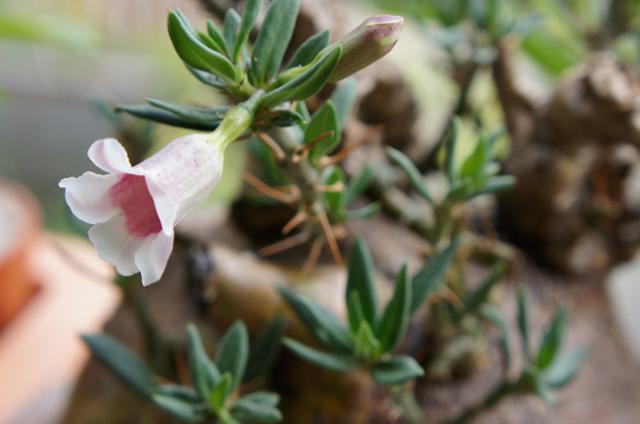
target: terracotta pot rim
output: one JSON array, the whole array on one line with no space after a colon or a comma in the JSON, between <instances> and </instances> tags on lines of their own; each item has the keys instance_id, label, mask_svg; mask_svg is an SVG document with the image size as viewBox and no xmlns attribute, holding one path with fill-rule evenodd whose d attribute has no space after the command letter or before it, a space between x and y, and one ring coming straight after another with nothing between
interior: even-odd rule
<instances>
[{"instance_id":1,"label":"terracotta pot rim","mask_svg":"<svg viewBox=\"0 0 640 424\"><path fill-rule=\"evenodd\" d=\"M0 177L0 192L7 192L10 198L15 199L21 215L18 219L14 242L10 245L5 253L0 252L0 264L11 261L12 257L20 254L20 252L29 247L40 232L41 217L38 204L34 197L22 186L7 179Z\"/></svg>"}]
</instances>

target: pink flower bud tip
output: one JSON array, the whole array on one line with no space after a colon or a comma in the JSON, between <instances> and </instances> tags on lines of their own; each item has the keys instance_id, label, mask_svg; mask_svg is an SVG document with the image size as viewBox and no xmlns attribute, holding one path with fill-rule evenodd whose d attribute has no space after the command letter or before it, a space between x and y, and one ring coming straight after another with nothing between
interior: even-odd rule
<instances>
[{"instance_id":1,"label":"pink flower bud tip","mask_svg":"<svg viewBox=\"0 0 640 424\"><path fill-rule=\"evenodd\" d=\"M331 77L331 81L335 82L345 78L354 73L364 68L383 57L393 49L399 38L401 30L404 24L404 18L400 16L390 15L381 15L367 19L338 42L342 45L342 53L336 69Z\"/></svg>"}]
</instances>

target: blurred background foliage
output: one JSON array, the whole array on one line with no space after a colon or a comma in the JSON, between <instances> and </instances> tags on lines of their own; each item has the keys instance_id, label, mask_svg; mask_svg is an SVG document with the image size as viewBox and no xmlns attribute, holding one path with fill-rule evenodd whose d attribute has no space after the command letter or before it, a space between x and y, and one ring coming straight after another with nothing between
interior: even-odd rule
<instances>
[{"instance_id":1,"label":"blurred background foliage","mask_svg":"<svg viewBox=\"0 0 640 424\"><path fill-rule=\"evenodd\" d=\"M213 90L205 90L193 79L173 53L164 27L166 11L178 6L200 26L206 19L201 3L193 1L122 0L99 2L87 0L39 1L3 0L0 4L0 55L4 58L0 73L0 135L4 154L0 156L0 174L26 183L43 202L47 226L60 230L73 230L55 182L64 176L78 173L87 168L86 149L93 140L120 133L127 126L143 125L129 120L110 121L98 108L88 106L98 100L108 105L139 102L145 97L164 98L196 104L215 104L221 101ZM411 22L391 60L404 64L401 71L412 86L421 111L428 119L418 121L419 141L426 145L434 141L448 124L450 110L456 102L458 86L450 74L451 57L463 61L471 53L479 64L490 62L494 56L492 39L498 35L506 21L517 26L524 36L516 59L532 84L547 91L564 71L583 61L589 51L610 48L626 63L637 64L640 59L640 1L542 0L358 0L347 2L363 16L378 9L407 16ZM504 124L502 114L488 69L479 69L470 88L469 103L477 106L475 119L481 123L463 120L460 131L462 157L472 149L478 132L492 130ZM235 146L229 153L224 181L212 198L228 200L238 192L243 165L242 147ZM152 127L154 141L159 145L184 132L163 126ZM493 18L477 11L498 10ZM508 151L505 138L501 143L503 157Z\"/></svg>"}]
</instances>

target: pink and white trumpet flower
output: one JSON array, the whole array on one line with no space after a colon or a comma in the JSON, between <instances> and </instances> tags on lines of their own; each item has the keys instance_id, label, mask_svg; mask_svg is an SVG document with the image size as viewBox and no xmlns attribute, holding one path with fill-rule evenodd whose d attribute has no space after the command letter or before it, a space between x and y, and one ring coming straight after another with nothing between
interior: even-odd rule
<instances>
[{"instance_id":1,"label":"pink and white trumpet flower","mask_svg":"<svg viewBox=\"0 0 640 424\"><path fill-rule=\"evenodd\" d=\"M93 226L89 231L89 238L96 248L100 257L114 265L119 274L127 276L140 271L143 285L147 285L158 281L163 273L173 246L174 226L205 197L219 181L223 166L223 151L227 143L221 142L214 133L189 135L175 140L154 155L135 166L130 164L126 151L116 139L108 138L94 142L89 149L88 156L95 165L108 174L102 175L87 171L79 177L64 178L59 184L65 191L65 198L74 215Z\"/></svg>"}]
</instances>

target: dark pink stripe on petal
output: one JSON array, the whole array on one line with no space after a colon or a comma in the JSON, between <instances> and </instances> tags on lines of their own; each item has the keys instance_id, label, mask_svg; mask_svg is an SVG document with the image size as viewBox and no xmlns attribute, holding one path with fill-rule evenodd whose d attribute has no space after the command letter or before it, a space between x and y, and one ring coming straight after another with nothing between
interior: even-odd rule
<instances>
[{"instance_id":1,"label":"dark pink stripe on petal","mask_svg":"<svg viewBox=\"0 0 640 424\"><path fill-rule=\"evenodd\" d=\"M149 192L144 176L140 176L128 174L124 174L120 178L118 182L110 189L109 193L111 200L115 206L122 210L125 217L125 223L127 231L138 238L144 238L150 235L159 233L162 228L151 194Z\"/></svg>"}]
</instances>

